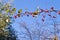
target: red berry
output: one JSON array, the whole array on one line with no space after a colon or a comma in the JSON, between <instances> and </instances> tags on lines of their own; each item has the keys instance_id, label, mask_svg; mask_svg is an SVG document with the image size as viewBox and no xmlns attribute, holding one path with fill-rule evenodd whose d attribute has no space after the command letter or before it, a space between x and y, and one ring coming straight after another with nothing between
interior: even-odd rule
<instances>
[{"instance_id":1,"label":"red berry","mask_svg":"<svg viewBox=\"0 0 60 40\"><path fill-rule=\"evenodd\" d=\"M15 14L14 18L16 19L17 17Z\"/></svg>"},{"instance_id":2,"label":"red berry","mask_svg":"<svg viewBox=\"0 0 60 40\"><path fill-rule=\"evenodd\" d=\"M34 15L33 17L35 17Z\"/></svg>"},{"instance_id":3,"label":"red berry","mask_svg":"<svg viewBox=\"0 0 60 40\"><path fill-rule=\"evenodd\" d=\"M43 23L44 22L44 18L42 18Z\"/></svg>"},{"instance_id":4,"label":"red berry","mask_svg":"<svg viewBox=\"0 0 60 40\"><path fill-rule=\"evenodd\" d=\"M43 16L44 19L45 17L45 15L41 15Z\"/></svg>"},{"instance_id":5,"label":"red berry","mask_svg":"<svg viewBox=\"0 0 60 40\"><path fill-rule=\"evenodd\" d=\"M56 16L53 16L53 18L56 18Z\"/></svg>"},{"instance_id":6,"label":"red berry","mask_svg":"<svg viewBox=\"0 0 60 40\"><path fill-rule=\"evenodd\" d=\"M20 17L20 14L17 14L18 17Z\"/></svg>"},{"instance_id":7,"label":"red berry","mask_svg":"<svg viewBox=\"0 0 60 40\"><path fill-rule=\"evenodd\" d=\"M52 10L54 10L54 7L51 7Z\"/></svg>"},{"instance_id":8,"label":"red berry","mask_svg":"<svg viewBox=\"0 0 60 40\"><path fill-rule=\"evenodd\" d=\"M58 11L59 16L60 15L60 11Z\"/></svg>"},{"instance_id":9,"label":"red berry","mask_svg":"<svg viewBox=\"0 0 60 40\"><path fill-rule=\"evenodd\" d=\"M29 16L28 14L27 16Z\"/></svg>"},{"instance_id":10,"label":"red berry","mask_svg":"<svg viewBox=\"0 0 60 40\"><path fill-rule=\"evenodd\" d=\"M45 10L41 9L40 8L41 12L45 12L43 11Z\"/></svg>"},{"instance_id":11,"label":"red berry","mask_svg":"<svg viewBox=\"0 0 60 40\"><path fill-rule=\"evenodd\" d=\"M32 15L32 12L27 13L31 15Z\"/></svg>"},{"instance_id":12,"label":"red berry","mask_svg":"<svg viewBox=\"0 0 60 40\"><path fill-rule=\"evenodd\" d=\"M54 9L54 6L53 8L52 6L50 11L51 13Z\"/></svg>"},{"instance_id":13,"label":"red berry","mask_svg":"<svg viewBox=\"0 0 60 40\"><path fill-rule=\"evenodd\" d=\"M51 16L49 13L48 16Z\"/></svg>"},{"instance_id":14,"label":"red berry","mask_svg":"<svg viewBox=\"0 0 60 40\"><path fill-rule=\"evenodd\" d=\"M49 10L45 10L45 12L49 12Z\"/></svg>"}]
</instances>

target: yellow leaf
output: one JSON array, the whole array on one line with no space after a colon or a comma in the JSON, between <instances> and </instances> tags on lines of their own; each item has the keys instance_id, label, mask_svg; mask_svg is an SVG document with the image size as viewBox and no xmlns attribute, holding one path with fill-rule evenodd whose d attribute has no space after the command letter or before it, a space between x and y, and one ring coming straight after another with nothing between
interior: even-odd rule
<instances>
[{"instance_id":1,"label":"yellow leaf","mask_svg":"<svg viewBox=\"0 0 60 40\"><path fill-rule=\"evenodd\" d=\"M33 15L38 15L38 12L33 12Z\"/></svg>"},{"instance_id":2,"label":"yellow leaf","mask_svg":"<svg viewBox=\"0 0 60 40\"><path fill-rule=\"evenodd\" d=\"M22 11L22 9L18 10L18 13L21 13Z\"/></svg>"},{"instance_id":3,"label":"yellow leaf","mask_svg":"<svg viewBox=\"0 0 60 40\"><path fill-rule=\"evenodd\" d=\"M12 11L16 11L16 8L13 8Z\"/></svg>"},{"instance_id":4,"label":"yellow leaf","mask_svg":"<svg viewBox=\"0 0 60 40\"><path fill-rule=\"evenodd\" d=\"M10 4L6 4L5 7L10 7Z\"/></svg>"},{"instance_id":5,"label":"yellow leaf","mask_svg":"<svg viewBox=\"0 0 60 40\"><path fill-rule=\"evenodd\" d=\"M5 7L2 7L1 10L4 10Z\"/></svg>"},{"instance_id":6,"label":"yellow leaf","mask_svg":"<svg viewBox=\"0 0 60 40\"><path fill-rule=\"evenodd\" d=\"M15 12L16 11L11 11L10 15L11 14L12 16Z\"/></svg>"},{"instance_id":7,"label":"yellow leaf","mask_svg":"<svg viewBox=\"0 0 60 40\"><path fill-rule=\"evenodd\" d=\"M6 13L10 12L10 10L6 10Z\"/></svg>"},{"instance_id":8,"label":"yellow leaf","mask_svg":"<svg viewBox=\"0 0 60 40\"><path fill-rule=\"evenodd\" d=\"M56 36L55 35L54 40L58 40L58 37Z\"/></svg>"}]
</instances>

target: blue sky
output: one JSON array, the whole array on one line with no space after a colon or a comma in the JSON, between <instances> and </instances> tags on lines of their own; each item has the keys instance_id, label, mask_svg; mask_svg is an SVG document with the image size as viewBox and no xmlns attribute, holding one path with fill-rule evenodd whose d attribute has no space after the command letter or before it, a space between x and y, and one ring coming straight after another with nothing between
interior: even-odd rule
<instances>
[{"instance_id":1,"label":"blue sky","mask_svg":"<svg viewBox=\"0 0 60 40\"><path fill-rule=\"evenodd\" d=\"M52 6L54 6L56 9L60 9L60 8L59 8L60 6L59 6L60 2L59 0L14 0L14 4L17 9L21 9L20 8L24 10L26 8L28 8L31 12L31 10L34 11L38 5L39 7L40 5L40 8L46 9L47 8L48 9Z\"/></svg>"},{"instance_id":2,"label":"blue sky","mask_svg":"<svg viewBox=\"0 0 60 40\"><path fill-rule=\"evenodd\" d=\"M60 0L14 0L13 4L14 3L14 7L16 7L18 11L19 9L23 9L23 12L25 12L25 10L27 7L28 11L35 11L38 5L40 8L42 8L42 9L50 9L53 6L55 9L60 10ZM36 20L37 22L41 23L41 20L40 19L41 17L39 17L35 19L35 18L32 17L26 17L26 16L18 18L15 21L17 21L13 25L15 27L15 29L17 29L18 32L20 30L19 24L18 24L19 22L23 22L23 21L26 22L27 25L28 25L29 29L30 30L30 28L32 28L32 30L34 29L35 31L36 29L35 26L38 26L34 24L34 23L36 23ZM50 18L48 16L46 17L46 22L45 22L46 23L46 22L52 23L52 21L49 21L50 19L47 18ZM57 14L58 16L57 16L58 18L56 18L57 22L60 22L60 18L59 18L60 16ZM32 25L32 22L34 24L33 26L35 27L30 27ZM53 30L53 28L51 28ZM49 20L47 21L47 20ZM30 26L29 26L30 25ZM34 28L35 28L35 29Z\"/></svg>"}]
</instances>

